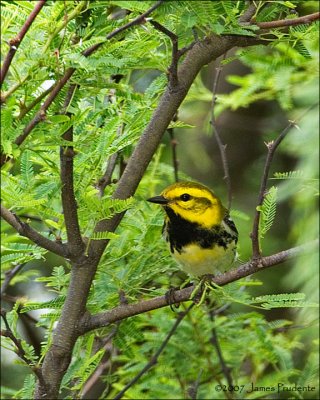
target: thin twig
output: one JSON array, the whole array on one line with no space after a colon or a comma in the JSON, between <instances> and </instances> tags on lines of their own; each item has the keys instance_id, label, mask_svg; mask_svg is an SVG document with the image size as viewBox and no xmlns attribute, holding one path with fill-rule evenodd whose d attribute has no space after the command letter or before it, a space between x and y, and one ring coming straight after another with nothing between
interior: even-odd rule
<instances>
[{"instance_id":1,"label":"thin twig","mask_svg":"<svg viewBox=\"0 0 320 400\"><path fill-rule=\"evenodd\" d=\"M121 160L119 156L120 156L120 152L115 152L117 153L112 154L109 158L105 172L98 182L97 186L101 198L104 194L105 188L112 183L112 176L115 168L119 159ZM118 127L117 132L117 137L121 135L124 127L124 124L122 124Z\"/></svg>"},{"instance_id":2,"label":"thin twig","mask_svg":"<svg viewBox=\"0 0 320 400\"><path fill-rule=\"evenodd\" d=\"M300 25L305 24L309 24L315 21L320 19L320 12L316 12L316 13L311 14L295 18L264 22L255 22L255 26L256 25L262 29L268 29Z\"/></svg>"},{"instance_id":3,"label":"thin twig","mask_svg":"<svg viewBox=\"0 0 320 400\"><path fill-rule=\"evenodd\" d=\"M157 8L165 1L163 0L159 0L151 7L145 12L126 24L116 29L110 33L106 36L106 40L110 40L111 39L118 34L136 25L140 24L145 23L147 17ZM95 51L102 45L106 42L103 42L93 45L81 53L86 57L90 55Z\"/></svg>"},{"instance_id":4,"label":"thin twig","mask_svg":"<svg viewBox=\"0 0 320 400\"><path fill-rule=\"evenodd\" d=\"M227 382L229 387L233 387L233 382L230 369L227 365L224 359L220 345L216 328L213 325L211 332L212 334L210 340L211 344L213 345L216 351L219 361L221 368L221 370ZM215 314L211 311L209 313L211 321L214 323L214 318Z\"/></svg>"},{"instance_id":5,"label":"thin twig","mask_svg":"<svg viewBox=\"0 0 320 400\"><path fill-rule=\"evenodd\" d=\"M171 88L177 87L178 83L178 73L177 75L178 67L178 62L181 55L179 52L178 47L178 36L174 33L156 21L152 20L150 20L151 25L156 29L160 31L169 37L172 43L172 52L171 63L168 69L169 73L169 80Z\"/></svg>"},{"instance_id":6,"label":"thin twig","mask_svg":"<svg viewBox=\"0 0 320 400\"><path fill-rule=\"evenodd\" d=\"M169 128L168 131L170 137L170 141L172 150L172 160L174 171L174 178L175 182L178 182L179 180L178 171L179 167L179 163L177 157L177 152L176 148L178 143L174 136L174 130L173 128Z\"/></svg>"},{"instance_id":7,"label":"thin twig","mask_svg":"<svg viewBox=\"0 0 320 400\"><path fill-rule=\"evenodd\" d=\"M95 385L110 363L111 351L110 356L106 361L105 358L105 354L96 369L90 377L85 384L81 393L81 399L85 398L85 397L92 387ZM109 334L103 340L103 345L101 348L106 351L110 345L109 343L114 337L118 332L121 321L117 321L115 325ZM119 296L119 301L121 305L126 305L129 303L124 290L120 289L118 292Z\"/></svg>"},{"instance_id":8,"label":"thin twig","mask_svg":"<svg viewBox=\"0 0 320 400\"><path fill-rule=\"evenodd\" d=\"M110 157L107 163L107 166L105 172L98 182L97 187L100 193L100 197L102 197L104 193L105 188L112 183L112 175L116 166L118 158L119 158L119 153L115 153L110 156Z\"/></svg>"},{"instance_id":9,"label":"thin twig","mask_svg":"<svg viewBox=\"0 0 320 400\"><path fill-rule=\"evenodd\" d=\"M172 162L174 170L174 178L175 182L178 182L179 180L178 172L179 168L179 162L177 158L177 152L176 148L178 143L174 136L174 129L172 128L168 128L167 130L169 134L172 151ZM172 121L176 121L177 119L177 114L176 114L173 119Z\"/></svg>"},{"instance_id":10,"label":"thin twig","mask_svg":"<svg viewBox=\"0 0 320 400\"><path fill-rule=\"evenodd\" d=\"M77 17L82 12L83 8L87 6L87 0L80 0L75 8L71 11L69 15L65 15L61 22L57 24L57 26L52 32L49 36L44 47L42 49L42 53L45 54L49 48L54 38L61 30L65 28L68 23L73 19ZM2 94L1 99L1 103L4 103L9 96L10 96L18 89L28 80L29 80L32 74L31 74L29 69L29 71L23 78L19 79L19 82L15 84L9 89L4 93ZM37 62L35 66L37 69ZM55 86L52 85L51 89ZM39 67L39 62L38 65Z\"/></svg>"},{"instance_id":11,"label":"thin twig","mask_svg":"<svg viewBox=\"0 0 320 400\"><path fill-rule=\"evenodd\" d=\"M27 106L25 106L21 109L19 114L17 118L19 120L23 119L24 116L30 111L45 97L50 93L54 85L52 85L46 90L42 93L36 98Z\"/></svg>"},{"instance_id":12,"label":"thin twig","mask_svg":"<svg viewBox=\"0 0 320 400\"><path fill-rule=\"evenodd\" d=\"M76 69L74 68L68 68L65 74L57 83L53 88L51 92L34 117L24 129L22 133L17 137L14 143L19 146L21 145L34 128L42 121L46 120L46 112L61 90L72 76Z\"/></svg>"},{"instance_id":13,"label":"thin twig","mask_svg":"<svg viewBox=\"0 0 320 400\"><path fill-rule=\"evenodd\" d=\"M13 296L9 295L6 293L1 293L1 299L8 303L15 304L18 302L20 303L23 302L23 297L19 296ZM17 311L20 318L22 318L22 316L24 316L31 322L35 324L39 324L39 320L35 318L29 313L25 312L22 315L21 313L21 309L23 308L22 304L19 304Z\"/></svg>"},{"instance_id":14,"label":"thin twig","mask_svg":"<svg viewBox=\"0 0 320 400\"><path fill-rule=\"evenodd\" d=\"M82 389L80 398L83 400L91 389L93 387L97 384L97 382L106 369L110 363L110 357L106 360L102 360L97 367L93 373L90 377L86 382ZM110 333L104 340L104 344L102 348L103 350L107 351L109 346L110 346L110 342L118 332L119 325L121 321L118 321L117 324Z\"/></svg>"},{"instance_id":15,"label":"thin twig","mask_svg":"<svg viewBox=\"0 0 320 400\"><path fill-rule=\"evenodd\" d=\"M14 334L10 327L6 317L6 311L3 309L1 309L1 316L4 322L6 328L5 330L1 330L1 336L7 337L8 338L13 342L16 347L16 353L20 359L24 361L31 369L33 372L37 377L42 384L45 384L41 371L41 369L35 365L26 357L26 353L22 346L21 339L18 339Z\"/></svg>"},{"instance_id":16,"label":"thin twig","mask_svg":"<svg viewBox=\"0 0 320 400\"><path fill-rule=\"evenodd\" d=\"M193 382L189 387L187 391L188 395L189 395L190 399L195 400L197 399L197 395L198 389L200 385L200 381L203 371L201 368L200 370L197 377L196 381Z\"/></svg>"},{"instance_id":17,"label":"thin twig","mask_svg":"<svg viewBox=\"0 0 320 400\"><path fill-rule=\"evenodd\" d=\"M216 73L215 78L213 84L212 95L211 118L210 124L211 124L216 142L217 142L221 158L224 174L224 179L226 183L228 196L228 203L227 207L230 211L232 200L232 193L231 180L229 170L228 162L226 152L226 145L222 143L214 113L214 110L217 98L217 91L221 73L222 69L221 63L216 69ZM226 52L222 59L223 61L226 56Z\"/></svg>"},{"instance_id":18,"label":"thin twig","mask_svg":"<svg viewBox=\"0 0 320 400\"><path fill-rule=\"evenodd\" d=\"M187 315L194 305L193 303L183 312L179 313L175 322L171 329L164 340L159 348L142 370L115 396L113 400L117 400L121 399L125 392L135 384L141 377L143 375L152 367L156 364L160 355L163 351L167 345L170 339L173 335L177 329L183 318Z\"/></svg>"},{"instance_id":19,"label":"thin twig","mask_svg":"<svg viewBox=\"0 0 320 400\"><path fill-rule=\"evenodd\" d=\"M74 191L73 172L73 160L75 153L72 145L68 146L60 146L60 177L62 185L61 190L61 197L66 230L68 241L67 245L70 253L74 258L83 252L85 247L81 236L77 208L77 204ZM68 114L67 110L71 102L77 86L72 84L69 88L62 110L61 114ZM63 140L73 142L73 125L62 135Z\"/></svg>"},{"instance_id":20,"label":"thin twig","mask_svg":"<svg viewBox=\"0 0 320 400\"><path fill-rule=\"evenodd\" d=\"M296 119L292 121L289 121L289 123L283 130L275 140L268 143L266 143L267 149L267 155L262 176L260 186L257 202L252 231L250 235L252 243L252 259L256 259L261 257L261 250L259 244L259 231L260 211L257 210L257 207L262 205L266 192L267 182L271 165L275 152L277 148L290 130L293 127L313 108L319 103L314 104L306 110Z\"/></svg>"},{"instance_id":21,"label":"thin twig","mask_svg":"<svg viewBox=\"0 0 320 400\"><path fill-rule=\"evenodd\" d=\"M5 276L5 278L2 285L1 286L1 296L3 296L6 292L7 289L10 284L11 280L18 274L25 265L26 264L22 263L15 266L11 269L4 272Z\"/></svg>"},{"instance_id":22,"label":"thin twig","mask_svg":"<svg viewBox=\"0 0 320 400\"><path fill-rule=\"evenodd\" d=\"M14 143L19 146L21 145L31 132L40 122L45 120L46 116L46 112L61 90L72 76L76 70L76 68L68 68L63 76L57 83L53 88L50 94L33 119L29 123L25 128L22 133L16 139ZM112 32L106 36L106 40L109 40L118 34L133 26L144 22L146 17L150 15L154 10L162 4L164 0L159 0L149 9L144 13L140 15L136 18L130 22L116 29ZM81 53L86 57L90 55L106 42L104 41L91 46ZM9 159L9 158L2 154L1 161L1 166L5 164Z\"/></svg>"},{"instance_id":23,"label":"thin twig","mask_svg":"<svg viewBox=\"0 0 320 400\"><path fill-rule=\"evenodd\" d=\"M125 306L120 305L110 310L93 315L85 315L79 325L79 334L83 334L95 329L107 326L117 321L143 313L170 305L167 296L161 296L146 300L133 304L131 303ZM261 259L253 260L241 265L237 268L215 277L211 280L218 285L222 286L276 265L283 263L288 260L299 256L313 250L313 248L319 245L319 241L317 240L309 243L276 253L270 256L262 257ZM191 296L195 289L195 284L186 288L178 290L174 292L174 301L178 303L189 301Z\"/></svg>"},{"instance_id":24,"label":"thin twig","mask_svg":"<svg viewBox=\"0 0 320 400\"><path fill-rule=\"evenodd\" d=\"M39 0L36 4L34 8L26 20L20 31L15 38L11 39L9 42L10 47L9 51L6 56L3 63L0 74L0 84L2 84L6 76L14 56L24 37L27 32L44 5L46 0Z\"/></svg>"},{"instance_id":25,"label":"thin twig","mask_svg":"<svg viewBox=\"0 0 320 400\"><path fill-rule=\"evenodd\" d=\"M1 204L1 215L3 219L17 231L20 235L28 238L36 244L45 249L65 258L68 258L69 254L65 245L57 242L52 241L43 236L26 223L22 222L19 217L6 208Z\"/></svg>"}]
</instances>

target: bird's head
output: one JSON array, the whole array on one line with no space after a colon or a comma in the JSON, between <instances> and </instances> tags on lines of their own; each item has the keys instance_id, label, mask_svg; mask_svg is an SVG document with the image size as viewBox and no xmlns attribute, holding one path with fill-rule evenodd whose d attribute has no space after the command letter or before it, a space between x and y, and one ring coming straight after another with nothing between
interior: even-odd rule
<instances>
[{"instance_id":1,"label":"bird's head","mask_svg":"<svg viewBox=\"0 0 320 400\"><path fill-rule=\"evenodd\" d=\"M148 201L159 204L164 208L170 219L170 210L187 221L196 223L205 228L210 228L215 225L219 225L224 217L226 210L222 205L220 199L206 186L193 182L180 182L171 185L162 191L161 195L150 198Z\"/></svg>"}]
</instances>

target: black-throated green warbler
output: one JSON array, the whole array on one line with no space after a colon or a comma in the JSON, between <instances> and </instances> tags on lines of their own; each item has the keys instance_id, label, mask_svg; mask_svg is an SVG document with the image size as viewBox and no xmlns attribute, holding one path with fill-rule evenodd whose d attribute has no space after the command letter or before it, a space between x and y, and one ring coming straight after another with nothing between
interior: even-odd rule
<instances>
[{"instance_id":1,"label":"black-throated green warbler","mask_svg":"<svg viewBox=\"0 0 320 400\"><path fill-rule=\"evenodd\" d=\"M200 276L210 274L216 275L225 272L230 268L236 257L236 246L238 238L238 232L227 210L221 203L220 199L206 186L192 182L179 182L164 189L161 195L150 198L149 202L160 204L166 213L163 231L165 238L169 244L171 253L181 266L183 271L194 276Z\"/></svg>"}]
</instances>

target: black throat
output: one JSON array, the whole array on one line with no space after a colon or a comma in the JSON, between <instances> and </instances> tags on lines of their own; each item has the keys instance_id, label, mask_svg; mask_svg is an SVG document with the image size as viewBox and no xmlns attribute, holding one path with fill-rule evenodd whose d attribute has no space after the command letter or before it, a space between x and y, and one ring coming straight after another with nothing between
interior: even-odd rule
<instances>
[{"instance_id":1,"label":"black throat","mask_svg":"<svg viewBox=\"0 0 320 400\"><path fill-rule=\"evenodd\" d=\"M229 233L224 230L223 231L219 225L214 226L210 229L204 229L197 223L191 222L184 219L168 207L164 207L169 219L166 223L166 239L170 244L170 249L172 253L176 250L180 253L183 247L194 242L203 248L212 248L214 245L218 245L227 248L227 244L233 241L235 239Z\"/></svg>"}]
</instances>

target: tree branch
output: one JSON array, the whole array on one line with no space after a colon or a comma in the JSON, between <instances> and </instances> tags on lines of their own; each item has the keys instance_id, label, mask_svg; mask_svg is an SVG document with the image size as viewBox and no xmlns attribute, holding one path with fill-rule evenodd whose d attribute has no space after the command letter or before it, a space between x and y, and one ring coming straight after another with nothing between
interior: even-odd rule
<instances>
[{"instance_id":1,"label":"tree branch","mask_svg":"<svg viewBox=\"0 0 320 400\"><path fill-rule=\"evenodd\" d=\"M167 130L169 134L170 138L171 147L172 151L172 161L174 172L174 178L175 182L178 182L179 180L179 162L177 156L177 152L176 148L178 143L174 136L174 129L172 128L168 128ZM178 117L176 113L172 121L177 121Z\"/></svg>"},{"instance_id":2,"label":"tree branch","mask_svg":"<svg viewBox=\"0 0 320 400\"><path fill-rule=\"evenodd\" d=\"M92 315L85 315L80 322L79 329L81 334L87 333L88 331L106 326L117 321L143 313L170 305L166 296L160 296L134 304L122 305L108 311ZM215 277L211 280L218 285L223 286L227 284L253 274L264 269L277 265L310 251L315 246L319 244L318 240L296 247L268 256L256 260L252 260L240 266L239 268L231 270L221 275ZM177 303L188 301L195 288L195 284L186 288L174 292L174 301Z\"/></svg>"},{"instance_id":3,"label":"tree branch","mask_svg":"<svg viewBox=\"0 0 320 400\"><path fill-rule=\"evenodd\" d=\"M107 165L105 172L98 182L97 187L99 191L101 197L103 196L105 188L109 185L111 184L112 176L113 173L116 166L117 161L119 157L119 153L113 153L108 160Z\"/></svg>"},{"instance_id":4,"label":"tree branch","mask_svg":"<svg viewBox=\"0 0 320 400\"><path fill-rule=\"evenodd\" d=\"M110 359L111 355L105 360L105 354L104 356L99 364L93 373L86 382L81 391L81 393L80 398L83 399L87 398L88 394L92 388L96 385L100 378L103 373L110 363ZM110 345L110 343L116 334L117 334L119 326L120 321L113 329L109 334L103 341L104 343L100 350L102 349L106 351L106 353Z\"/></svg>"},{"instance_id":5,"label":"tree branch","mask_svg":"<svg viewBox=\"0 0 320 400\"><path fill-rule=\"evenodd\" d=\"M151 25L156 29L163 33L169 37L172 43L172 54L171 63L168 69L169 73L169 77L170 87L173 89L177 86L178 82L178 76L177 72L178 68L178 63L180 56L178 48L178 36L174 33L156 21L150 20Z\"/></svg>"},{"instance_id":6,"label":"tree branch","mask_svg":"<svg viewBox=\"0 0 320 400\"><path fill-rule=\"evenodd\" d=\"M4 220L10 225L22 236L26 237L36 244L45 249L62 257L67 258L69 257L69 255L65 245L50 240L40 234L26 223L22 222L19 217L6 208L1 204L1 215Z\"/></svg>"},{"instance_id":7,"label":"tree branch","mask_svg":"<svg viewBox=\"0 0 320 400\"><path fill-rule=\"evenodd\" d=\"M2 285L1 286L1 296L3 296L6 292L7 289L10 284L11 280L15 277L25 265L25 263L21 264L19 264L8 270L4 272L5 276L5 278Z\"/></svg>"},{"instance_id":8,"label":"tree branch","mask_svg":"<svg viewBox=\"0 0 320 400\"><path fill-rule=\"evenodd\" d=\"M172 150L172 161L174 172L174 181L177 182L179 181L179 162L177 158L177 147L178 141L175 139L174 134L174 130L173 128L169 128L168 131L170 137L170 141Z\"/></svg>"},{"instance_id":9,"label":"tree branch","mask_svg":"<svg viewBox=\"0 0 320 400\"><path fill-rule=\"evenodd\" d=\"M2 84L6 76L10 66L15 54L23 39L33 22L41 10L44 5L46 0L39 0L34 7L34 8L26 20L20 31L15 38L11 39L9 42L10 47L9 51L6 56L3 63L0 74L0 84Z\"/></svg>"},{"instance_id":10,"label":"tree branch","mask_svg":"<svg viewBox=\"0 0 320 400\"><path fill-rule=\"evenodd\" d=\"M315 21L320 19L320 12L316 12L316 13L311 14L295 18L272 21L266 22L255 22L255 26L256 25L262 29L270 29L283 27L300 25L305 24L309 24Z\"/></svg>"},{"instance_id":11,"label":"tree branch","mask_svg":"<svg viewBox=\"0 0 320 400\"><path fill-rule=\"evenodd\" d=\"M61 197L68 242L67 246L72 257L76 257L82 253L83 253L85 247L82 240L78 217L77 204L74 192L73 171L73 159L75 154L72 146L60 146L60 177L62 185L61 190ZM62 114L67 114L67 109L71 102L77 85L70 85L63 107ZM64 140L72 142L73 140L73 125L61 136Z\"/></svg>"},{"instance_id":12,"label":"tree branch","mask_svg":"<svg viewBox=\"0 0 320 400\"><path fill-rule=\"evenodd\" d=\"M194 305L193 302L184 312L180 312L174 324L164 340L159 348L142 370L112 399L117 400L121 399L127 390L131 387L153 366L157 364L159 356L163 351L167 345L170 339L173 335L177 329L179 325L183 319L189 312Z\"/></svg>"},{"instance_id":13,"label":"tree branch","mask_svg":"<svg viewBox=\"0 0 320 400\"><path fill-rule=\"evenodd\" d=\"M226 152L226 145L222 143L222 141L218 129L216 119L214 114L214 110L217 98L216 93L217 95L217 89L222 69L221 64L216 69L216 75L214 80L212 92L213 96L212 99L211 114L211 118L210 123L212 127L215 139L218 145L222 163L224 174L224 179L226 183L228 196L228 203L227 207L230 211L232 200L232 195L231 180L229 170L228 162ZM226 52L222 58L224 60L226 56Z\"/></svg>"},{"instance_id":14,"label":"tree branch","mask_svg":"<svg viewBox=\"0 0 320 400\"><path fill-rule=\"evenodd\" d=\"M1 310L1 316L4 322L6 328L5 330L1 330L1 336L7 337L13 342L16 347L16 353L19 357L22 360L28 365L36 376L37 376L38 380L44 384L44 380L40 368L35 365L26 357L26 353L21 343L21 340L16 337L10 327L6 317L6 311L2 309Z\"/></svg>"},{"instance_id":15,"label":"tree branch","mask_svg":"<svg viewBox=\"0 0 320 400\"><path fill-rule=\"evenodd\" d=\"M116 29L112 32L106 36L106 40L109 40L118 34L136 25L144 23L146 18L157 8L166 0L159 0L151 7L145 12L137 17L133 20L123 26ZM82 54L86 57L90 55L100 47L104 42L100 43L98 43L92 46L83 52Z\"/></svg>"},{"instance_id":16,"label":"tree branch","mask_svg":"<svg viewBox=\"0 0 320 400\"><path fill-rule=\"evenodd\" d=\"M233 387L233 382L230 369L227 365L224 359L220 345L218 338L217 332L215 326L213 326L212 329L212 334L210 340L211 343L215 349L218 357L221 368L221 370L227 382L228 386ZM213 309L209 314L210 314L211 321L214 323L214 318L215 314Z\"/></svg>"},{"instance_id":17,"label":"tree branch","mask_svg":"<svg viewBox=\"0 0 320 400\"><path fill-rule=\"evenodd\" d=\"M162 139L163 135L185 97L196 76L202 67L223 54L234 46L245 47L261 43L261 41L254 38L246 37L224 36L212 35L194 44L187 54L184 60L180 65L178 72L178 84L174 91L168 87L162 96L157 107L152 116L150 122L141 136L131 156L114 193L112 198L119 199L125 199L133 195L146 169ZM120 222L125 213L121 213L108 220L103 220L97 223L95 228L95 232L108 231L113 232ZM109 240L90 241L89 252L91 257L100 259Z\"/></svg>"},{"instance_id":18,"label":"tree branch","mask_svg":"<svg viewBox=\"0 0 320 400\"><path fill-rule=\"evenodd\" d=\"M18 119L20 120L23 119L26 114L30 111L45 97L50 93L54 86L53 84L51 87L50 87L42 93L29 104L27 107L25 104L23 108L20 108L20 112L17 118Z\"/></svg>"},{"instance_id":19,"label":"tree branch","mask_svg":"<svg viewBox=\"0 0 320 400\"><path fill-rule=\"evenodd\" d=\"M250 23L250 22L252 18L255 14L257 9L254 1L252 1L249 6L241 16L239 17L238 22L241 24Z\"/></svg>"},{"instance_id":20,"label":"tree branch","mask_svg":"<svg viewBox=\"0 0 320 400\"><path fill-rule=\"evenodd\" d=\"M252 258L255 259L259 258L261 256L261 252L259 244L259 231L260 211L257 210L257 207L261 206L263 202L266 192L267 182L272 161L276 150L291 128L309 112L313 108L318 104L314 104L302 113L297 119L293 121L289 121L289 123L279 135L276 140L266 143L267 149L267 155L264 168L263 174L261 180L257 203L251 236L252 244Z\"/></svg>"},{"instance_id":21,"label":"tree branch","mask_svg":"<svg viewBox=\"0 0 320 400\"><path fill-rule=\"evenodd\" d=\"M38 124L40 122L45 120L46 116L46 112L61 90L64 86L69 80L76 70L76 68L68 68L64 75L57 83L53 88L50 94L33 119L29 123L25 128L22 133L16 139L14 143L18 146L22 144L31 132ZM154 10L162 4L164 0L159 0L148 10L130 22L116 29L105 37L107 42L109 40L118 34L133 26L144 22L145 18L151 14ZM105 42L95 44L81 53L86 57L90 55L106 42ZM1 167L9 160L5 155L2 155L1 160Z\"/></svg>"},{"instance_id":22,"label":"tree branch","mask_svg":"<svg viewBox=\"0 0 320 400\"><path fill-rule=\"evenodd\" d=\"M197 400L197 395L198 389L200 385L200 381L203 371L201 368L200 370L197 377L196 381L192 382L192 383L189 387L187 391L187 393L192 400Z\"/></svg>"}]
</instances>

